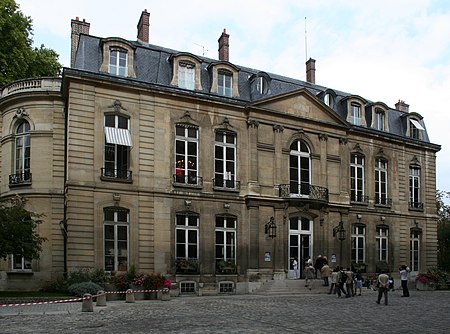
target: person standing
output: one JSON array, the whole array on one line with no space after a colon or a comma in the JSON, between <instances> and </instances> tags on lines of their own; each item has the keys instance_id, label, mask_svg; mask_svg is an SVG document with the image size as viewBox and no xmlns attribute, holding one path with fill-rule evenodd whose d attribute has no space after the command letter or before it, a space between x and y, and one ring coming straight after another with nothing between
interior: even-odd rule
<instances>
[{"instance_id":1,"label":"person standing","mask_svg":"<svg viewBox=\"0 0 450 334\"><path fill-rule=\"evenodd\" d=\"M321 269L321 275L323 279L324 283L323 285L325 286L329 286L329 279L331 275L332 270L331 269L327 263L324 263L324 264Z\"/></svg>"},{"instance_id":2,"label":"person standing","mask_svg":"<svg viewBox=\"0 0 450 334\"><path fill-rule=\"evenodd\" d=\"M315 262L314 266L315 272L315 278L318 278L318 274L321 270L322 267L324 263L323 260L322 255L319 254L316 259Z\"/></svg>"},{"instance_id":3,"label":"person standing","mask_svg":"<svg viewBox=\"0 0 450 334\"><path fill-rule=\"evenodd\" d=\"M312 260L308 260L308 261L305 268L305 287L309 287L309 291L310 290L312 289L313 281L315 277L316 271L312 263Z\"/></svg>"},{"instance_id":4,"label":"person standing","mask_svg":"<svg viewBox=\"0 0 450 334\"><path fill-rule=\"evenodd\" d=\"M402 265L399 269L400 277L401 281L401 285L403 292L402 298L403 297L409 297L408 283L408 279L410 270L408 266Z\"/></svg>"},{"instance_id":5,"label":"person standing","mask_svg":"<svg viewBox=\"0 0 450 334\"><path fill-rule=\"evenodd\" d=\"M388 305L388 300L389 280L389 276L385 273L381 273L378 277L377 281L378 291L378 297L376 303L379 304L383 295L384 295L384 299L385 305Z\"/></svg>"},{"instance_id":6,"label":"person standing","mask_svg":"<svg viewBox=\"0 0 450 334\"><path fill-rule=\"evenodd\" d=\"M294 279L299 279L299 275L298 264L297 258L294 258L294 259L292 263L294 274Z\"/></svg>"},{"instance_id":7,"label":"person standing","mask_svg":"<svg viewBox=\"0 0 450 334\"><path fill-rule=\"evenodd\" d=\"M361 296L363 280L363 278L359 269L356 269L355 272L355 286L354 291L355 289L355 295L357 291L359 288L359 292L358 296Z\"/></svg>"}]
</instances>

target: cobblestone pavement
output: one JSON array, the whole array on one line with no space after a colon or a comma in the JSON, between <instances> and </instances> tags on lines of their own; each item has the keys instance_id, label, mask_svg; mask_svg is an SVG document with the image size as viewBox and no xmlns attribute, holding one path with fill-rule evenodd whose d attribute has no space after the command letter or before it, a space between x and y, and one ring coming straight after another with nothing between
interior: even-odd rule
<instances>
[{"instance_id":1,"label":"cobblestone pavement","mask_svg":"<svg viewBox=\"0 0 450 334\"><path fill-rule=\"evenodd\" d=\"M108 302L106 307L94 307L94 312L81 312L81 303L11 307L0 307L0 333L170 333L272 333L276 331L282 333L391 333L450 333L450 291L411 291L411 298L400 298L401 292L397 290L389 293L389 306L375 304L377 293L370 290L363 290L363 295L350 298L338 298L334 295L322 294L276 295L240 295L193 297L177 297L167 301L154 300L131 303L120 301Z\"/></svg>"}]
</instances>

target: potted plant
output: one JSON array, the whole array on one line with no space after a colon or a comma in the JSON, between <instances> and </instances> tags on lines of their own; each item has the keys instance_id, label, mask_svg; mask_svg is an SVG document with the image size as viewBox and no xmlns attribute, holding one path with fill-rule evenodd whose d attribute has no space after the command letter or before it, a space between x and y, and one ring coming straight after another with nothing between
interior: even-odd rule
<instances>
[{"instance_id":1,"label":"potted plant","mask_svg":"<svg viewBox=\"0 0 450 334\"><path fill-rule=\"evenodd\" d=\"M176 259L175 263L176 271L177 273L190 274L198 274L199 272L199 264L198 259L194 258L179 258L181 259Z\"/></svg>"},{"instance_id":2,"label":"potted plant","mask_svg":"<svg viewBox=\"0 0 450 334\"><path fill-rule=\"evenodd\" d=\"M235 261L231 260L220 260L216 262L216 268L217 272L227 274L231 274L236 273L236 265Z\"/></svg>"}]
</instances>

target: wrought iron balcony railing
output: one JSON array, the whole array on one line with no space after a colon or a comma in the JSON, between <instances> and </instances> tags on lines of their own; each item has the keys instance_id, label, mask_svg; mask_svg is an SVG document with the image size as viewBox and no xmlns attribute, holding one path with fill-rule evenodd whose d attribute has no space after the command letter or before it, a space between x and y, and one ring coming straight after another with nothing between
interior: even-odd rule
<instances>
[{"instance_id":1,"label":"wrought iron balcony railing","mask_svg":"<svg viewBox=\"0 0 450 334\"><path fill-rule=\"evenodd\" d=\"M132 180L132 171L128 170L116 169L105 168L101 168L101 174L102 178L110 180L114 180L131 182Z\"/></svg>"},{"instance_id":2,"label":"wrought iron balcony railing","mask_svg":"<svg viewBox=\"0 0 450 334\"><path fill-rule=\"evenodd\" d=\"M216 179L213 179L214 188L218 189L231 190L240 190L240 181L232 180L227 180L215 178Z\"/></svg>"},{"instance_id":3,"label":"wrought iron balcony railing","mask_svg":"<svg viewBox=\"0 0 450 334\"><path fill-rule=\"evenodd\" d=\"M290 183L292 184L281 184L279 187L279 197L284 198L292 198L297 197L310 198L308 199L323 201L328 202L329 196L328 189L324 187L307 184L296 184Z\"/></svg>"},{"instance_id":4,"label":"wrought iron balcony railing","mask_svg":"<svg viewBox=\"0 0 450 334\"><path fill-rule=\"evenodd\" d=\"M17 173L9 175L9 185L13 185L30 184L32 180L32 173L29 171L23 171L25 172Z\"/></svg>"},{"instance_id":5,"label":"wrought iron balcony railing","mask_svg":"<svg viewBox=\"0 0 450 334\"><path fill-rule=\"evenodd\" d=\"M203 184L203 178L196 175L177 174L173 174L173 181L175 185L179 185L194 186L201 187Z\"/></svg>"}]
</instances>

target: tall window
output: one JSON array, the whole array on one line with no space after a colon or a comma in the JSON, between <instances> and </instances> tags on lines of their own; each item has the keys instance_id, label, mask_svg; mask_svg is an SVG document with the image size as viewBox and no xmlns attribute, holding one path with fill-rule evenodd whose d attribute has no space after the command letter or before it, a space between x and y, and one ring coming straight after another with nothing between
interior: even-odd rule
<instances>
[{"instance_id":1,"label":"tall window","mask_svg":"<svg viewBox=\"0 0 450 334\"><path fill-rule=\"evenodd\" d=\"M234 133L220 130L215 133L215 172L214 185L217 187L232 188L236 188L236 134Z\"/></svg>"},{"instance_id":2,"label":"tall window","mask_svg":"<svg viewBox=\"0 0 450 334\"><path fill-rule=\"evenodd\" d=\"M412 208L418 208L418 209L422 208L422 206L420 194L420 168L416 166L410 166L409 185L409 206Z\"/></svg>"},{"instance_id":3,"label":"tall window","mask_svg":"<svg viewBox=\"0 0 450 334\"><path fill-rule=\"evenodd\" d=\"M236 218L231 216L216 216L215 242L216 262L216 268L220 271L226 266L234 265L229 269L233 269L236 259Z\"/></svg>"},{"instance_id":4,"label":"tall window","mask_svg":"<svg viewBox=\"0 0 450 334\"><path fill-rule=\"evenodd\" d=\"M377 261L383 261L388 262L388 243L389 231L387 227L384 227L381 226L377 227L376 244Z\"/></svg>"},{"instance_id":5,"label":"tall window","mask_svg":"<svg viewBox=\"0 0 450 334\"><path fill-rule=\"evenodd\" d=\"M193 63L187 62L180 62L178 66L178 87L193 90L195 89L195 66Z\"/></svg>"},{"instance_id":6,"label":"tall window","mask_svg":"<svg viewBox=\"0 0 450 334\"><path fill-rule=\"evenodd\" d=\"M328 107L333 108L334 106L334 96L331 94L330 93L326 93L324 97L324 102Z\"/></svg>"},{"instance_id":7,"label":"tall window","mask_svg":"<svg viewBox=\"0 0 450 334\"><path fill-rule=\"evenodd\" d=\"M15 145L14 174L11 179L12 183L19 183L30 180L30 141L30 126L28 122L24 121L20 123L16 130Z\"/></svg>"},{"instance_id":8,"label":"tall window","mask_svg":"<svg viewBox=\"0 0 450 334\"><path fill-rule=\"evenodd\" d=\"M104 255L105 271L128 271L129 247L129 210L115 207L104 208Z\"/></svg>"},{"instance_id":9,"label":"tall window","mask_svg":"<svg viewBox=\"0 0 450 334\"><path fill-rule=\"evenodd\" d=\"M268 90L268 83L266 78L262 76L258 76L260 77L257 77L256 85L257 89L260 94L266 94Z\"/></svg>"},{"instance_id":10,"label":"tall window","mask_svg":"<svg viewBox=\"0 0 450 334\"><path fill-rule=\"evenodd\" d=\"M309 196L310 192L310 171L311 167L310 158L310 150L304 141L297 140L292 143L290 147L290 191L291 195L298 195Z\"/></svg>"},{"instance_id":11,"label":"tall window","mask_svg":"<svg viewBox=\"0 0 450 334\"><path fill-rule=\"evenodd\" d=\"M361 125L362 123L361 105L356 103L352 103L351 106L351 123L355 125Z\"/></svg>"},{"instance_id":12,"label":"tall window","mask_svg":"<svg viewBox=\"0 0 450 334\"><path fill-rule=\"evenodd\" d=\"M198 127L182 125L176 125L176 153L175 178L177 183L183 183L197 185L199 184L198 171Z\"/></svg>"},{"instance_id":13,"label":"tall window","mask_svg":"<svg viewBox=\"0 0 450 334\"><path fill-rule=\"evenodd\" d=\"M129 170L129 157L130 149L132 145L131 141L131 137L129 129L129 121L126 117L118 115L105 115L105 153L104 170L102 176L125 180L131 180L131 173Z\"/></svg>"},{"instance_id":14,"label":"tall window","mask_svg":"<svg viewBox=\"0 0 450 334\"><path fill-rule=\"evenodd\" d=\"M410 238L410 267L411 271L415 272L419 271L419 267L420 243L420 231L416 229L412 229L411 231Z\"/></svg>"},{"instance_id":15,"label":"tall window","mask_svg":"<svg viewBox=\"0 0 450 334\"><path fill-rule=\"evenodd\" d=\"M351 256L352 262L358 263L362 263L365 262L365 226L361 225L352 225L351 248Z\"/></svg>"},{"instance_id":16,"label":"tall window","mask_svg":"<svg viewBox=\"0 0 450 334\"><path fill-rule=\"evenodd\" d=\"M351 201L356 202L365 202L364 191L364 156L357 154L351 154L351 163L350 167L351 171Z\"/></svg>"},{"instance_id":17,"label":"tall window","mask_svg":"<svg viewBox=\"0 0 450 334\"><path fill-rule=\"evenodd\" d=\"M385 129L385 113L381 109L377 109L375 112L375 128L378 130L384 131Z\"/></svg>"},{"instance_id":18,"label":"tall window","mask_svg":"<svg viewBox=\"0 0 450 334\"><path fill-rule=\"evenodd\" d=\"M123 49L119 48L112 48L110 50L109 69L109 73L112 74L122 76L127 76L128 72L127 67L127 51Z\"/></svg>"},{"instance_id":19,"label":"tall window","mask_svg":"<svg viewBox=\"0 0 450 334\"><path fill-rule=\"evenodd\" d=\"M198 245L199 235L199 216L191 213L187 214L181 213L176 215L175 242L176 247L175 251L176 259L198 259L199 243Z\"/></svg>"},{"instance_id":20,"label":"tall window","mask_svg":"<svg viewBox=\"0 0 450 334\"><path fill-rule=\"evenodd\" d=\"M375 166L375 203L381 205L388 205L387 192L387 161L383 159L377 158Z\"/></svg>"},{"instance_id":21,"label":"tall window","mask_svg":"<svg viewBox=\"0 0 450 334\"><path fill-rule=\"evenodd\" d=\"M228 97L232 97L232 74L230 71L224 70L219 70L218 73L218 94L221 95Z\"/></svg>"}]
</instances>

